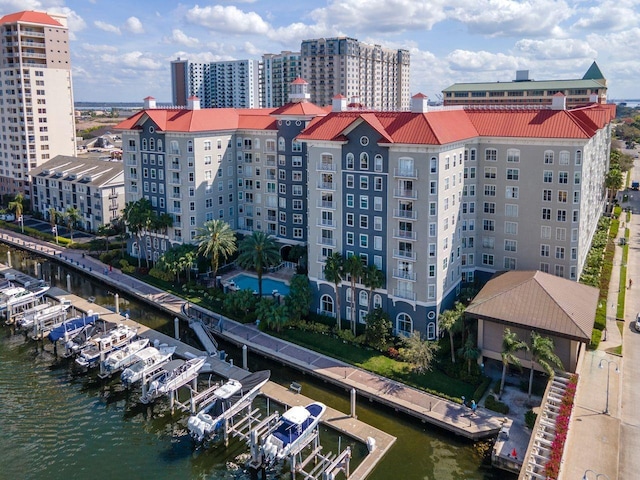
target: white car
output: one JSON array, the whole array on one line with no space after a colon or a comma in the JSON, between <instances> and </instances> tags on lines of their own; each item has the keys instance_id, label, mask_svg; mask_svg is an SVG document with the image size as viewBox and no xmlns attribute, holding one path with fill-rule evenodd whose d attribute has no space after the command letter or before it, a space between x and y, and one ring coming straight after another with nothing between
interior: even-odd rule
<instances>
[{"instance_id":1,"label":"white car","mask_svg":"<svg viewBox=\"0 0 640 480\"><path fill-rule=\"evenodd\" d=\"M634 324L636 331L640 332L640 312L639 312L636 317L635 324Z\"/></svg>"},{"instance_id":2,"label":"white car","mask_svg":"<svg viewBox=\"0 0 640 480\"><path fill-rule=\"evenodd\" d=\"M12 213L4 213L0 214L0 220L8 221L11 222L15 221L15 215Z\"/></svg>"}]
</instances>

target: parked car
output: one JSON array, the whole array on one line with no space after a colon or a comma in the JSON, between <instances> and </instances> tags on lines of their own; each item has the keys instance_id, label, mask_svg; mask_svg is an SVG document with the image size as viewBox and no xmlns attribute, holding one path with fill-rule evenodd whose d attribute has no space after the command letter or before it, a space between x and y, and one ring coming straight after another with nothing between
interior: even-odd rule
<instances>
[{"instance_id":1,"label":"parked car","mask_svg":"<svg viewBox=\"0 0 640 480\"><path fill-rule=\"evenodd\" d=\"M639 331L640 333L640 312L639 312L636 317L635 326L636 331Z\"/></svg>"},{"instance_id":2,"label":"parked car","mask_svg":"<svg viewBox=\"0 0 640 480\"><path fill-rule=\"evenodd\" d=\"M15 214L11 213L0 213L0 220L11 222L15 221Z\"/></svg>"}]
</instances>

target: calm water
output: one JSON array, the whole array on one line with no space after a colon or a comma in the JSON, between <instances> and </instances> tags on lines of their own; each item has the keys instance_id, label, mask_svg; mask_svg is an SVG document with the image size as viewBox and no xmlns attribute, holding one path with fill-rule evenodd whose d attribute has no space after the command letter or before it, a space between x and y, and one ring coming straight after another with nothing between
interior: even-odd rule
<instances>
[{"instance_id":1,"label":"calm water","mask_svg":"<svg viewBox=\"0 0 640 480\"><path fill-rule=\"evenodd\" d=\"M245 463L247 450L244 443L233 441L228 448L194 451L185 431L186 417L182 414L169 415L166 403L161 402L152 407L142 407L137 403L138 392L125 392L116 381L103 383L90 376L75 376L69 364L57 361L48 348L44 349L20 335L14 335L8 327L0 327L0 479L110 479L119 477L165 479L245 479L249 476L239 467ZM399 438L370 478L374 480L397 479L473 479L484 480L514 478L492 468L485 462L479 448L447 433L363 401L356 410L360 419ZM350 412L348 393L309 378L280 365L250 354L250 370L271 368L273 380L287 386L293 379L302 383L304 394L345 412ZM125 297L124 302L132 318L170 334L173 328L171 319ZM84 297L95 296L98 304L113 306L113 296L102 286L71 271L73 292ZM327 453L351 443L356 452L352 468L365 453L365 448L324 429L320 439ZM46 279L64 288L67 269L44 261L42 270ZM34 274L33 261L13 251L13 267ZM224 348L238 364L242 356L235 347L223 344ZM6 247L0 244L0 260L6 261Z\"/></svg>"}]
</instances>

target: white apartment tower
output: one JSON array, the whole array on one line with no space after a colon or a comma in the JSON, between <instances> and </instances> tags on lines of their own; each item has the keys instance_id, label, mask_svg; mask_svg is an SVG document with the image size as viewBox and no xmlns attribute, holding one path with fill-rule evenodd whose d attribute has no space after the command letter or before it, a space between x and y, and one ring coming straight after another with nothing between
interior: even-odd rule
<instances>
[{"instance_id":1,"label":"white apartment tower","mask_svg":"<svg viewBox=\"0 0 640 480\"><path fill-rule=\"evenodd\" d=\"M58 155L75 155L75 127L69 44L69 34L65 16L32 11L25 11L6 15L0 19L0 33L2 40L0 58L0 122L2 130L2 138L0 144L0 194L29 193L29 182L28 171Z\"/></svg>"},{"instance_id":2,"label":"white apartment tower","mask_svg":"<svg viewBox=\"0 0 640 480\"><path fill-rule=\"evenodd\" d=\"M292 82L301 76L302 72L301 66L300 53L296 52L284 51L278 54L264 54L262 58L262 66L260 83L262 100L262 106L268 108L279 107L288 103L289 87Z\"/></svg>"},{"instance_id":3,"label":"white apartment tower","mask_svg":"<svg viewBox=\"0 0 640 480\"><path fill-rule=\"evenodd\" d=\"M301 46L302 78L308 82L311 95L311 102L323 106L332 104L332 100L335 95L342 95L354 103L359 103L368 109L384 111L408 110L410 102L409 77L410 57L408 50L392 50L376 45L369 45L347 37L323 38L303 41Z\"/></svg>"}]
</instances>

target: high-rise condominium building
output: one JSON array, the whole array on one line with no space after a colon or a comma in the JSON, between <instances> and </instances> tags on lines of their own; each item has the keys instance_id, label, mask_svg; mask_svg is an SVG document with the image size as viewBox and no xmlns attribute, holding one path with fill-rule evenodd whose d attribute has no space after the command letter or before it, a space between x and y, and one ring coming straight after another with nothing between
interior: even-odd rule
<instances>
[{"instance_id":1,"label":"high-rise condominium building","mask_svg":"<svg viewBox=\"0 0 640 480\"><path fill-rule=\"evenodd\" d=\"M260 77L262 106L268 108L284 106L288 102L289 94L289 86L295 79L300 77L302 73L300 56L300 52L294 52L284 51L278 54L264 54L262 58L262 67Z\"/></svg>"},{"instance_id":2,"label":"high-rise condominium building","mask_svg":"<svg viewBox=\"0 0 640 480\"><path fill-rule=\"evenodd\" d=\"M197 96L204 108L258 108L260 104L259 62L255 60L241 60L204 63L192 63L187 60L178 59L171 62L172 88L172 99L175 106L186 106L189 97Z\"/></svg>"},{"instance_id":3,"label":"high-rise condominium building","mask_svg":"<svg viewBox=\"0 0 640 480\"><path fill-rule=\"evenodd\" d=\"M392 50L376 45L369 45L347 37L323 38L303 41L301 46L302 78L308 82L312 102L318 105L331 105L334 96L340 94L368 109L389 111L408 110L410 102L409 78L410 62L410 53L406 50Z\"/></svg>"},{"instance_id":4,"label":"high-rise condominium building","mask_svg":"<svg viewBox=\"0 0 640 480\"><path fill-rule=\"evenodd\" d=\"M0 17L0 35L2 39L0 54L0 123L2 127L2 139L0 143L0 194L29 193L29 178L27 172L57 155L75 155L75 127L69 44L69 34L65 16L32 11L24 11Z\"/></svg>"},{"instance_id":5,"label":"high-rise condominium building","mask_svg":"<svg viewBox=\"0 0 640 480\"><path fill-rule=\"evenodd\" d=\"M561 92L566 98L566 103L569 108L573 108L587 105L597 102L606 104L607 82L597 64L594 61L582 78L578 79L543 80L542 81L530 79L528 70L518 71L514 81L506 82L457 83L443 90L443 100L445 106L456 105L529 105L539 106L552 104L553 96Z\"/></svg>"}]
</instances>

